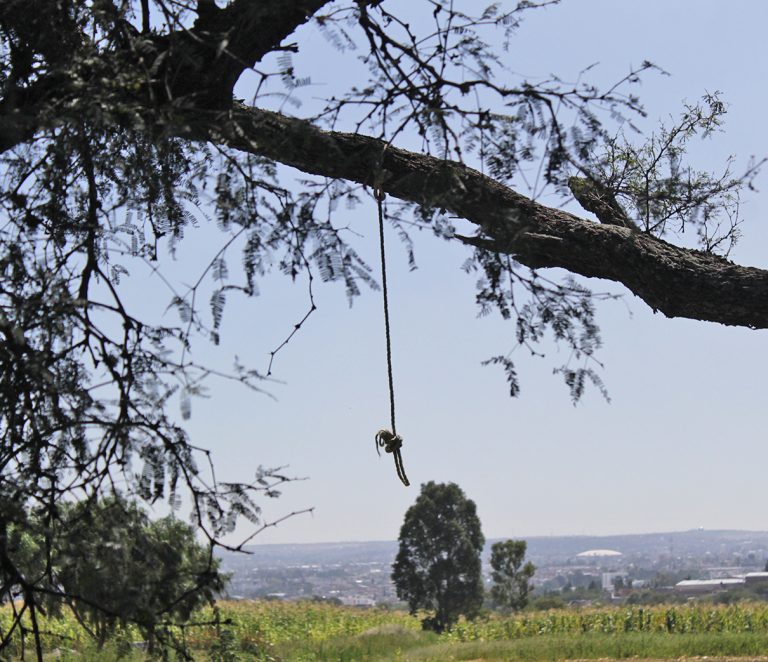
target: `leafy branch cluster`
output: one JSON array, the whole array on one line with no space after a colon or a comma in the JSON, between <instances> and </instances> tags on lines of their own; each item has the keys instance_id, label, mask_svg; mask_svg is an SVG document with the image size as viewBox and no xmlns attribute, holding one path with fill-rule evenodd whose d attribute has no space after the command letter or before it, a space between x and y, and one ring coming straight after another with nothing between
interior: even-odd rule
<instances>
[{"instance_id":1,"label":"leafy branch cluster","mask_svg":"<svg viewBox=\"0 0 768 662\"><path fill-rule=\"evenodd\" d=\"M515 345L509 354L494 356L484 361L484 365L498 365L504 370L511 397L518 396L520 388L516 367L511 355L520 347L535 356L543 356L536 348L548 334L557 343L562 343L570 349L568 361L553 371L563 377L574 403L580 399L588 381L608 399L607 391L595 368L601 366L595 356L601 345L600 332L595 320L594 298L612 298L605 294L596 295L569 277L560 282L553 282L534 271L512 264L512 258L477 247L474 257L465 262L464 268L469 272L480 272L476 297L481 316L496 310L504 318L515 322Z\"/></svg>"},{"instance_id":2,"label":"leafy branch cluster","mask_svg":"<svg viewBox=\"0 0 768 662\"><path fill-rule=\"evenodd\" d=\"M707 139L720 130L728 109L718 93L706 94L698 103L686 104L681 116L669 125L664 125L638 145L622 132L605 140L601 150L585 152L586 159L580 167L581 172L621 205L641 230L659 237L682 234L690 226L696 233L698 245L705 251L728 255L739 237L739 213L741 192L746 188L752 188L752 183L764 161L752 162L740 176L734 176L734 157L728 159L721 174L699 171L684 163L689 144L694 138Z\"/></svg>"},{"instance_id":3,"label":"leafy branch cluster","mask_svg":"<svg viewBox=\"0 0 768 662\"><path fill-rule=\"evenodd\" d=\"M502 9L502 3L492 3L475 16L459 9L460 4L446 0L432 0L415 7L412 15L402 16L388 11L384 5L363 3L316 15L314 20L338 50L356 50L361 40L368 51L358 57L370 72L365 87L352 86L346 94L331 98L316 119L324 119L332 128L343 122L359 131L365 127L391 144L402 135L420 138L424 151L461 160L470 153L495 177L506 182L520 174L523 162L545 161L547 174L553 181L574 152L560 115L570 113L581 150L588 150L601 136L601 122L595 112L600 107L620 119L623 111L643 114L637 96L624 93L624 84L638 82L640 72L654 67L646 62L605 91L581 81L570 85L557 78L531 82L505 66L497 46L489 43L503 35L504 50L522 22L524 12L557 4L558 0L518 2L512 9ZM413 25L432 25L419 32Z\"/></svg>"}]
</instances>

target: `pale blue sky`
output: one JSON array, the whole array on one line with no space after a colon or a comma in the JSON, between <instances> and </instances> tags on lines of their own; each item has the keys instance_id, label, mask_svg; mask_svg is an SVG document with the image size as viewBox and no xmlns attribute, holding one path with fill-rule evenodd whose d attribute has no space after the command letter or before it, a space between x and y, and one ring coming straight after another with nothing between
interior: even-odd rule
<instances>
[{"instance_id":1,"label":"pale blue sky","mask_svg":"<svg viewBox=\"0 0 768 662\"><path fill-rule=\"evenodd\" d=\"M397 480L390 457L377 458L372 436L389 421L381 301L377 293L365 293L349 310L342 286L320 286L316 294L319 309L278 358L272 399L226 383L210 382L212 398L195 402L188 427L195 443L212 448L220 479L250 480L257 465L290 465L289 472L309 479L286 487L281 498L264 504L267 519L314 505L315 514L293 518L257 537L258 543L396 539L404 513L425 481L456 481L475 502L487 537L559 534L601 534L703 528L768 528L765 474L768 458L765 429L768 334L653 315L646 305L627 292L623 300L599 305L599 317L604 341L602 374L613 400L609 405L592 391L574 408L561 379L550 372L564 361L551 344L544 360L517 354L523 394L510 400L501 371L479 366L482 359L510 350L514 328L495 317L477 319L473 278L460 271L467 250L425 235L415 235L419 270L409 273L394 234L389 235L391 298L399 430L405 438L404 461L412 486L406 490ZM697 149L697 168L718 168L729 153L744 164L751 155L768 155L767 100L768 48L765 44L768 3L745 0L726 3L697 0L565 0L560 6L530 13L508 55L510 67L533 77L553 72L568 80L594 61L602 64L590 73L596 82L613 80L648 58L673 75L648 75L639 90L652 119L679 113L682 102L719 89L730 106L725 132ZM225 312L221 349L198 346L200 358L229 365L232 355L263 370L273 349L306 310L306 288L275 274L261 283L261 297L246 301L231 300ZM767 191L748 195L743 204L743 239L731 257L738 262L768 268ZM322 95L345 70L320 36L301 32L296 75L310 75L317 86L307 95ZM203 228L183 243L173 273L188 283L196 265L208 262L221 235ZM360 249L375 264L376 235L372 207L354 211ZM132 283L143 292L160 288L136 271ZM593 281L595 289L622 289Z\"/></svg>"}]
</instances>

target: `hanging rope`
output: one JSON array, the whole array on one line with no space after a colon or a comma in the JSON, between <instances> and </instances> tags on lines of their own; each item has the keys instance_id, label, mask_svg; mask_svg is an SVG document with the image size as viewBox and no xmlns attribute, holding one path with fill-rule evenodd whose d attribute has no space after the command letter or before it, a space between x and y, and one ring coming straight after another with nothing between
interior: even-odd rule
<instances>
[{"instance_id":1,"label":"hanging rope","mask_svg":"<svg viewBox=\"0 0 768 662\"><path fill-rule=\"evenodd\" d=\"M383 202L386 195L378 184L374 189L374 196L377 202L380 240L380 247L384 311L386 344L386 350L390 406L391 431L384 429L379 430L375 437L377 454L381 455L379 448L384 448L386 453L393 453L397 475L405 486L410 485L404 469L401 452L403 440L396 432L395 407L390 329L384 236L384 221Z\"/></svg>"}]
</instances>

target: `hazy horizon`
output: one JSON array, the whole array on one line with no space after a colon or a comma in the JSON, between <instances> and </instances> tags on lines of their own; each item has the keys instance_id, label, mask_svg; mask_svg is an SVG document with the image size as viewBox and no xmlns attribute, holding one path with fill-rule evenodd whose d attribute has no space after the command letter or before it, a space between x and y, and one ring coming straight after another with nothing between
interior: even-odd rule
<instances>
[{"instance_id":1,"label":"hazy horizon","mask_svg":"<svg viewBox=\"0 0 768 662\"><path fill-rule=\"evenodd\" d=\"M745 534L768 534L768 529L713 529L694 528L677 530L633 532L627 533L621 532L606 534L570 534L528 535L522 534L514 536L485 536L486 541L512 538L526 540L549 538L608 538L621 537L684 534L695 532L718 534L734 533ZM306 542L293 542L289 541L279 542L258 542L258 537L245 547L260 546L328 545L341 544L356 544L397 543L397 535L393 538L385 539L346 539Z\"/></svg>"}]
</instances>

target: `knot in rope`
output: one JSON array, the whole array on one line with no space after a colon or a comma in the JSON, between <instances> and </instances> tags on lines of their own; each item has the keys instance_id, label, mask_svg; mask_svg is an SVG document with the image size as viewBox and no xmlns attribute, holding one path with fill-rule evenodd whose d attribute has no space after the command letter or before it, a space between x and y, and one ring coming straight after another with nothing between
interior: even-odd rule
<instances>
[{"instance_id":1,"label":"knot in rope","mask_svg":"<svg viewBox=\"0 0 768 662\"><path fill-rule=\"evenodd\" d=\"M404 441L401 436L386 429L380 429L375 436L376 450L380 457L380 447L384 449L386 453L392 453L394 457L397 474L402 483L406 486L410 485L409 481L405 473L401 454L400 450Z\"/></svg>"},{"instance_id":2,"label":"knot in rope","mask_svg":"<svg viewBox=\"0 0 768 662\"><path fill-rule=\"evenodd\" d=\"M379 447L383 447L386 453L392 453L402 447L403 440L401 436L393 433L386 429L380 429L375 437L377 444L377 452L380 455Z\"/></svg>"}]
</instances>

